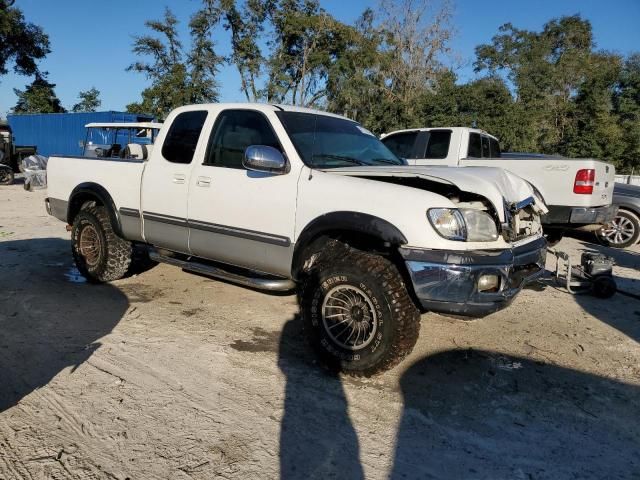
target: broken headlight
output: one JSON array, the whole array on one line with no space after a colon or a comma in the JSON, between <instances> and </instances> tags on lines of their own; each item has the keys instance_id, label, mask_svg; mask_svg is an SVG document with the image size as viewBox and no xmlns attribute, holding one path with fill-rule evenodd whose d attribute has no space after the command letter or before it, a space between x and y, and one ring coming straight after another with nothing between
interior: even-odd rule
<instances>
[{"instance_id":1,"label":"broken headlight","mask_svg":"<svg viewBox=\"0 0 640 480\"><path fill-rule=\"evenodd\" d=\"M480 242L485 241L495 241L498 237L498 230L495 222L491 215L484 211L473 209L461 209L460 211L465 221L467 232L467 241L476 241Z\"/></svg>"},{"instance_id":2,"label":"broken headlight","mask_svg":"<svg viewBox=\"0 0 640 480\"><path fill-rule=\"evenodd\" d=\"M428 210L427 214L430 222L437 232L443 237L450 240L465 241L467 234L464 218L458 209L444 208L435 208Z\"/></svg>"},{"instance_id":3,"label":"broken headlight","mask_svg":"<svg viewBox=\"0 0 640 480\"><path fill-rule=\"evenodd\" d=\"M428 210L427 215L431 224L439 234L446 239L458 241L472 241L476 242L489 241L495 241L498 237L498 230L495 221L488 213L481 210L473 209L435 208Z\"/></svg>"}]
</instances>

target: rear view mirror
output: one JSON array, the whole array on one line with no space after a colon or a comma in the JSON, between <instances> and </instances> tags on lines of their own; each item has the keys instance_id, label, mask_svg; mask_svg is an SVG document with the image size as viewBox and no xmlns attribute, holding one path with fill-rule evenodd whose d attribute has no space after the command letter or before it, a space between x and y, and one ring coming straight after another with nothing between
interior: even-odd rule
<instances>
[{"instance_id":1,"label":"rear view mirror","mask_svg":"<svg viewBox=\"0 0 640 480\"><path fill-rule=\"evenodd\" d=\"M270 146L260 145L253 145L246 148L243 162L243 166L248 170L281 174L286 173L288 168L287 161L279 150Z\"/></svg>"}]
</instances>

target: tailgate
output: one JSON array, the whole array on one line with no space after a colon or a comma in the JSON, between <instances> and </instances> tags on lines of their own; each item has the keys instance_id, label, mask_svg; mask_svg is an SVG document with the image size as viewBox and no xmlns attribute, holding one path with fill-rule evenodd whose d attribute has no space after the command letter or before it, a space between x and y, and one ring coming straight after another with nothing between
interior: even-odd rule
<instances>
[{"instance_id":1,"label":"tailgate","mask_svg":"<svg viewBox=\"0 0 640 480\"><path fill-rule=\"evenodd\" d=\"M614 166L600 161L592 161L594 166L588 168L595 168L596 172L594 189L592 194L593 198L593 205L606 205L612 202L615 179L615 170Z\"/></svg>"},{"instance_id":2,"label":"tailgate","mask_svg":"<svg viewBox=\"0 0 640 480\"><path fill-rule=\"evenodd\" d=\"M556 206L587 207L597 207L611 204L615 177L615 168L610 164L593 159L574 159L559 157L542 156L538 157L482 159L465 159L460 162L466 166L499 166L523 178L533 184L541 193L547 205ZM591 169L595 170L594 188L592 194L580 194L574 193L574 184L579 170Z\"/></svg>"}]
</instances>

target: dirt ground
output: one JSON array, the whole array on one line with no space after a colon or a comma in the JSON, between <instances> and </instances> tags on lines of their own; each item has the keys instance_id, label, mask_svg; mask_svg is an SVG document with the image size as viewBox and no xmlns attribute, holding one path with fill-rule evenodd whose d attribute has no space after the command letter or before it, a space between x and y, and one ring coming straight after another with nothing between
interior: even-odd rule
<instances>
[{"instance_id":1,"label":"dirt ground","mask_svg":"<svg viewBox=\"0 0 640 480\"><path fill-rule=\"evenodd\" d=\"M135 277L100 286L82 283L72 266L69 238L63 224L45 214L42 191L30 193L18 185L0 188L0 479L101 479L432 478L511 479L640 478L640 300L619 294L608 300L572 295L554 287L526 289L509 308L480 320L466 321L425 313L417 347L401 366L374 379L358 380L330 375L317 366L301 338L295 297L269 295L196 276L164 264ZM588 237L564 240L559 246L578 257L581 249L598 248L614 255L621 288L640 295L640 248L617 252L587 243Z\"/></svg>"}]
</instances>

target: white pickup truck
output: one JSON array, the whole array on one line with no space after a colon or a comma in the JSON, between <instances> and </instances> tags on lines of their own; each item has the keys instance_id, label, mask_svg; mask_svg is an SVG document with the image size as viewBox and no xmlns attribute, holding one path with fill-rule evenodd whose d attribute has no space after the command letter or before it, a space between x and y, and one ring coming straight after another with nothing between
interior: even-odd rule
<instances>
[{"instance_id":1,"label":"white pickup truck","mask_svg":"<svg viewBox=\"0 0 640 480\"><path fill-rule=\"evenodd\" d=\"M547 244L541 234L540 214L546 209L527 182L498 168L409 168L369 132L351 120L323 112L287 106L254 104L210 104L181 107L170 113L147 157L53 157L49 158L47 211L70 226L73 254L79 270L91 281L102 282L122 278L131 267L134 248L141 245L150 250L151 259L258 289L289 291L298 286L304 330L327 365L356 375L369 375L393 366L411 351L419 334L420 309L481 316L507 306L524 284L542 274Z\"/></svg>"},{"instance_id":2,"label":"white pickup truck","mask_svg":"<svg viewBox=\"0 0 640 480\"><path fill-rule=\"evenodd\" d=\"M425 128L395 131L381 137L382 142L396 155L407 160L410 165L471 166L501 167L529 181L538 191L550 210L542 219L549 240L554 242L560 239L564 230L570 228L597 230L614 219L616 207L612 205L613 189L615 181L615 169L613 165L593 159L573 159L543 155L523 154L502 154L497 138L481 130L463 127L446 128Z\"/></svg>"}]
</instances>

